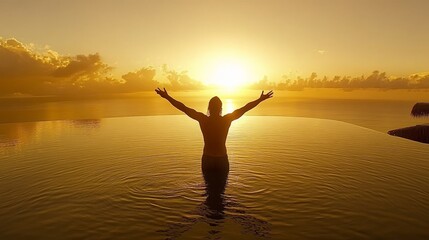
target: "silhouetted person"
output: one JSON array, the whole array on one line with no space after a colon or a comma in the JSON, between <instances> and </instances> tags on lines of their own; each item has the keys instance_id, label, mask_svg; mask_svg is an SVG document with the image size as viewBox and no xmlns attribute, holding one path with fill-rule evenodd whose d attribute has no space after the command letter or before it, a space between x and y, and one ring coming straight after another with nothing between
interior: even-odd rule
<instances>
[{"instance_id":1,"label":"silhouetted person","mask_svg":"<svg viewBox=\"0 0 429 240\"><path fill-rule=\"evenodd\" d=\"M228 202L232 201L224 194L229 172L229 163L225 144L231 122L239 118L245 113L255 107L261 102L273 96L273 92L269 91L266 95L263 90L258 99L251 102L229 114L222 116L222 103L218 96L213 97L209 102L207 115L190 108L170 96L165 89L159 88L155 90L157 94L166 99L175 107L180 110L193 119L198 120L204 140L204 147L202 159L202 171L205 183L206 198L201 207L197 209L197 214L204 218L203 219L197 218L193 224L182 224L178 226L170 226L165 232L170 237L177 238L192 227L196 222L203 221L207 223L206 217L210 226L215 227L222 223L221 220L229 216L224 212ZM265 236L270 233L267 223L263 221L246 214L243 210L240 210L240 218L236 218L232 215L228 217L236 221L249 231L257 236ZM208 234L210 239L218 239L219 230L212 229ZM234 209L229 210L234 212Z\"/></svg>"},{"instance_id":2,"label":"silhouetted person","mask_svg":"<svg viewBox=\"0 0 429 240\"><path fill-rule=\"evenodd\" d=\"M154 91L162 97L166 99L175 107L193 119L198 121L204 140L204 147L202 159L202 169L206 182L210 185L211 181L207 181L212 178L221 179L226 179L229 171L229 163L227 153L226 145L225 145L228 132L232 121L240 118L243 114L257 106L261 102L272 97L274 91L270 91L264 95L264 90L258 99L248 103L244 106L226 115L222 116L222 102L219 97L215 96L209 102L207 115L190 108L170 96L165 89L158 88ZM222 192L222 184L220 184L220 189ZM215 190L219 185L219 184L216 184Z\"/></svg>"}]
</instances>

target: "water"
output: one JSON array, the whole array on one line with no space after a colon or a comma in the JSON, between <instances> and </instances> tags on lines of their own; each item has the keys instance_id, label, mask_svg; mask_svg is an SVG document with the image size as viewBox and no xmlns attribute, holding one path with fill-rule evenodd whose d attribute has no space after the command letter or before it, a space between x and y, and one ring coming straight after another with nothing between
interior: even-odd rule
<instances>
[{"instance_id":1,"label":"water","mask_svg":"<svg viewBox=\"0 0 429 240\"><path fill-rule=\"evenodd\" d=\"M429 102L429 91L413 91L397 90L393 91L365 90L358 90L350 92L345 92L341 90L325 89L310 89L305 91L294 92L288 91L276 91L274 97L247 113L247 115L306 117L339 120L379 131L385 133L390 130L429 122L427 119L414 118L410 116L411 109L416 102ZM134 95L124 95L107 98L40 98L0 99L0 123L30 122L35 121L81 119L99 119L109 117L167 115L177 115L182 113L169 105L169 103L152 92L147 92ZM190 107L205 113L209 99L218 94L223 101L223 112L228 113L259 97L260 91L246 91L238 93L199 91L191 92L173 92L172 95Z\"/></svg>"},{"instance_id":2,"label":"water","mask_svg":"<svg viewBox=\"0 0 429 240\"><path fill-rule=\"evenodd\" d=\"M247 116L233 123L227 143L230 159L230 174L223 194L207 193L200 167L202 140L197 123L183 116L146 116L137 117L106 118L95 120L70 120L0 124L0 239L105 239L109 238L132 239L363 239L427 239L429 235L429 151L427 145L390 136L381 132L339 121L297 117Z\"/></svg>"}]
</instances>

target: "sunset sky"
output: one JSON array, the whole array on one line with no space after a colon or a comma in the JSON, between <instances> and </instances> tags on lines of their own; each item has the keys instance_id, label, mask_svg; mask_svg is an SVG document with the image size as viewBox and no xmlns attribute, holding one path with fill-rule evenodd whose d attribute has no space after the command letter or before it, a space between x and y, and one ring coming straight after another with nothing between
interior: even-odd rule
<instances>
[{"instance_id":1,"label":"sunset sky","mask_svg":"<svg viewBox=\"0 0 429 240\"><path fill-rule=\"evenodd\" d=\"M50 48L63 55L70 55L99 53L103 61L114 68L116 73L121 74L148 66L160 67L164 63L175 69L189 71L190 76L207 82L219 73L218 68L234 66L243 72L235 73L251 80L261 79L265 75L276 77L286 74L306 76L312 72L330 76L337 74L357 76L377 70L385 71L392 75L404 76L409 74L429 71L429 32L427 28L429 21L429 0L361 0L357 1L337 0L320 1L316 0L283 1L269 0L226 1L140 0L79 0L69 1L39 0L0 0L0 35L3 39L14 38L27 44L32 43L39 49Z\"/></svg>"}]
</instances>

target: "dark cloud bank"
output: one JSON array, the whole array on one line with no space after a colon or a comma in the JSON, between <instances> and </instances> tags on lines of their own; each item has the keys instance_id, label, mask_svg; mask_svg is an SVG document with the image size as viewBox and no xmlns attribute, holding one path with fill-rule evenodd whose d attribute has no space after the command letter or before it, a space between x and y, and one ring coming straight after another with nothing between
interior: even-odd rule
<instances>
[{"instance_id":1,"label":"dark cloud bank","mask_svg":"<svg viewBox=\"0 0 429 240\"><path fill-rule=\"evenodd\" d=\"M0 39L0 96L11 96L19 94L34 95L65 95L74 96L100 94L129 93L152 90L158 86L166 87L172 90L196 90L205 88L202 83L193 79L185 72L179 72L169 69L165 66L159 71L151 67L144 67L136 71L126 73L119 79L112 76L112 67L103 62L99 54L68 56L63 56L52 50L37 51L31 44L25 44L13 39ZM429 74L424 75L413 75L406 77L392 78L381 72L375 71L368 76L354 77L343 77L337 76L331 79L324 77L320 78L314 73L306 78L299 77L292 79L285 76L274 84L266 78L248 87L258 89L272 89L301 90L305 88L342 88L346 89L365 88L404 89L429 88ZM156 79L161 77L168 80L162 83Z\"/></svg>"},{"instance_id":2,"label":"dark cloud bank","mask_svg":"<svg viewBox=\"0 0 429 240\"><path fill-rule=\"evenodd\" d=\"M203 85L199 82L189 77L186 72L179 72L171 70L164 66L160 74L170 82L162 83L154 79L157 74L155 69L151 67L144 67L134 72L129 72L123 75L119 79L112 76L112 67L103 62L99 54L80 55L72 56L61 56L57 52L50 50L46 50L41 53L37 51L30 45L23 44L15 39L9 39L5 40L0 38L0 95L5 96L17 94L40 95L73 95L123 93L127 93L153 90L159 86L168 87L175 90L181 90L202 89Z\"/></svg>"}]
</instances>

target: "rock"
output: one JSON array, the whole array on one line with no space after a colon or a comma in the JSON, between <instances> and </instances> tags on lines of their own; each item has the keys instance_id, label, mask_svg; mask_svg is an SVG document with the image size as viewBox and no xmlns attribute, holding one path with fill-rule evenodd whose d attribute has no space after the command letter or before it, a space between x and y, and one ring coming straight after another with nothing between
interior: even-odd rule
<instances>
[{"instance_id":1,"label":"rock","mask_svg":"<svg viewBox=\"0 0 429 240\"><path fill-rule=\"evenodd\" d=\"M424 143L429 143L429 125L418 125L414 126L403 128L392 130L388 132L388 134L416 141Z\"/></svg>"}]
</instances>

